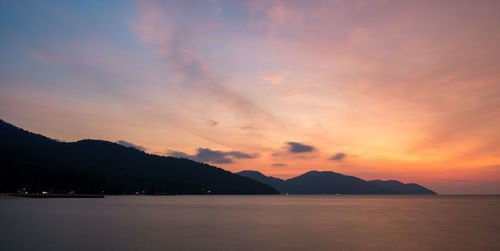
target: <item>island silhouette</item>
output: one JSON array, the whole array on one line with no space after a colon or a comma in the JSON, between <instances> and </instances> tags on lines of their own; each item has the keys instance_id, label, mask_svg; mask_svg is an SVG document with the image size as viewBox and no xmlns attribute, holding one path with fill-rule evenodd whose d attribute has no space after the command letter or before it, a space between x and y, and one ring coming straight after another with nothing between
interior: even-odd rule
<instances>
[{"instance_id":1,"label":"island silhouette","mask_svg":"<svg viewBox=\"0 0 500 251\"><path fill-rule=\"evenodd\" d=\"M251 178L274 187L283 194L436 194L436 192L415 183L406 184L399 181L393 180L384 181L378 180L367 181L353 176L349 176L334 172L328 171L310 171L293 178L285 180L273 177L267 176L257 171L246 170L236 173L242 176Z\"/></svg>"}]
</instances>

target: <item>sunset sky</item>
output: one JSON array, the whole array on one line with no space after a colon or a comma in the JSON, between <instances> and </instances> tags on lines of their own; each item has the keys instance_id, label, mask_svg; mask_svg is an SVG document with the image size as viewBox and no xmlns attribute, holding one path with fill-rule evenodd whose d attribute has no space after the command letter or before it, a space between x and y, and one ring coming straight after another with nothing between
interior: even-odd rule
<instances>
[{"instance_id":1,"label":"sunset sky","mask_svg":"<svg viewBox=\"0 0 500 251\"><path fill-rule=\"evenodd\" d=\"M271 176L289 178L311 170L329 170L368 179L394 179L422 184L440 193L500 193L500 1L199 1L0 1L0 118L19 127L60 140L73 141L88 138L131 144L150 153L188 158L213 164L231 171L257 170Z\"/></svg>"}]
</instances>

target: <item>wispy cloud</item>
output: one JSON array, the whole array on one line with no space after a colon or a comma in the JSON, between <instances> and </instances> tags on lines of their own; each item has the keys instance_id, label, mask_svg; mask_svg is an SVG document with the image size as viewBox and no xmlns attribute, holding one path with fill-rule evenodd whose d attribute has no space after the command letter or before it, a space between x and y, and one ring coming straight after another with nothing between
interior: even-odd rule
<instances>
[{"instance_id":1,"label":"wispy cloud","mask_svg":"<svg viewBox=\"0 0 500 251\"><path fill-rule=\"evenodd\" d=\"M289 146L289 152L294 153L301 153L310 152L314 151L315 148L313 146L300 143L296 142L287 142L287 143Z\"/></svg>"},{"instance_id":2,"label":"wispy cloud","mask_svg":"<svg viewBox=\"0 0 500 251\"><path fill-rule=\"evenodd\" d=\"M272 85L281 85L288 74L288 70L284 72L279 74L270 73L266 74L262 74L261 78Z\"/></svg>"},{"instance_id":3,"label":"wispy cloud","mask_svg":"<svg viewBox=\"0 0 500 251\"><path fill-rule=\"evenodd\" d=\"M251 101L226 87L219 79L218 74L213 70L208 58L200 49L200 37L207 36L211 36L214 34L205 34L204 31L219 27L223 25L211 20L212 16L205 16L205 20L195 16L183 16L176 19L178 14L167 14L161 11L162 8L169 9L170 7L183 9L184 13L194 11L190 5L185 5L177 3L163 3L167 6L163 6L158 3L140 1L138 4L141 16L139 22L133 25L140 39L150 46L157 53L164 57L165 63L180 80L184 88L190 91L185 93L187 95L200 95L206 99L211 99L231 110L235 110L239 113L243 113L248 117L259 120L265 120L269 123L278 121L273 115L256 105ZM211 43L210 38L205 38L207 43ZM183 11L176 10L175 13L179 13Z\"/></svg>"},{"instance_id":4,"label":"wispy cloud","mask_svg":"<svg viewBox=\"0 0 500 251\"><path fill-rule=\"evenodd\" d=\"M343 161L341 160L345 159L346 155L345 153L337 153L335 154L329 158L327 159L337 161Z\"/></svg>"},{"instance_id":5,"label":"wispy cloud","mask_svg":"<svg viewBox=\"0 0 500 251\"><path fill-rule=\"evenodd\" d=\"M208 162L218 164L224 164L233 163L235 159L252 159L258 157L258 154L250 154L237 151L233 151L223 152L225 151L212 150L208 148L198 148L196 154L192 155L187 154L183 152L175 151L167 151L167 155L174 157L191 159L192 160L203 162Z\"/></svg>"},{"instance_id":6,"label":"wispy cloud","mask_svg":"<svg viewBox=\"0 0 500 251\"><path fill-rule=\"evenodd\" d=\"M272 166L277 167L283 167L288 165L284 163L283 163L273 163Z\"/></svg>"},{"instance_id":7,"label":"wispy cloud","mask_svg":"<svg viewBox=\"0 0 500 251\"><path fill-rule=\"evenodd\" d=\"M217 125L219 122L215 120L210 119L206 121L207 125L211 127L213 127L217 126Z\"/></svg>"},{"instance_id":8,"label":"wispy cloud","mask_svg":"<svg viewBox=\"0 0 500 251\"><path fill-rule=\"evenodd\" d=\"M116 143L123 146L127 147L134 148L141 151L145 151L148 149L142 146L138 145L122 140L118 140Z\"/></svg>"}]
</instances>

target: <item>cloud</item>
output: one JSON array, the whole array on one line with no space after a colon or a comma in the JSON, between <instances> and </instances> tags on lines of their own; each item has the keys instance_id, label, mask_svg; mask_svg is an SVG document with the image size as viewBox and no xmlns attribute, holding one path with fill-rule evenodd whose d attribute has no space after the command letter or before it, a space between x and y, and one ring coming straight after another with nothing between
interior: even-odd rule
<instances>
[{"instance_id":1,"label":"cloud","mask_svg":"<svg viewBox=\"0 0 500 251\"><path fill-rule=\"evenodd\" d=\"M191 158L190 155L187 154L183 152L175 151L167 151L167 155L172 157L183 158Z\"/></svg>"},{"instance_id":2,"label":"cloud","mask_svg":"<svg viewBox=\"0 0 500 251\"><path fill-rule=\"evenodd\" d=\"M231 151L227 152L215 150L212 150L208 148L198 148L196 154L192 155L187 154L183 152L175 151L167 151L167 155L180 158L185 158L201 162L207 162L219 164L223 164L234 163L234 159L250 159L258 157L258 154L249 154L237 151Z\"/></svg>"},{"instance_id":3,"label":"cloud","mask_svg":"<svg viewBox=\"0 0 500 251\"><path fill-rule=\"evenodd\" d=\"M232 151L230 152L226 152L225 154L229 156L233 156L232 157L241 159L242 158L253 158L257 157L257 154L254 154L252 155L241 152L236 151Z\"/></svg>"},{"instance_id":4,"label":"cloud","mask_svg":"<svg viewBox=\"0 0 500 251\"><path fill-rule=\"evenodd\" d=\"M273 73L267 74L263 74L262 78L267 82L271 84L272 85L281 85L288 74L288 71L286 71L280 74L271 74Z\"/></svg>"},{"instance_id":5,"label":"cloud","mask_svg":"<svg viewBox=\"0 0 500 251\"><path fill-rule=\"evenodd\" d=\"M215 127L219 122L214 120L209 119L211 120L206 121L207 125L211 127Z\"/></svg>"},{"instance_id":6,"label":"cloud","mask_svg":"<svg viewBox=\"0 0 500 251\"><path fill-rule=\"evenodd\" d=\"M144 147L139 145L136 145L132 143L122 140L119 140L114 143L116 143L123 146L131 148L134 148L140 151L145 151L148 149Z\"/></svg>"},{"instance_id":7,"label":"cloud","mask_svg":"<svg viewBox=\"0 0 500 251\"><path fill-rule=\"evenodd\" d=\"M338 153L337 153L329 158L329 160L340 161L342 161L346 156L346 154L340 152Z\"/></svg>"},{"instance_id":8,"label":"cloud","mask_svg":"<svg viewBox=\"0 0 500 251\"><path fill-rule=\"evenodd\" d=\"M272 166L277 167L283 167L288 165L284 163L283 163L273 163Z\"/></svg>"},{"instance_id":9,"label":"cloud","mask_svg":"<svg viewBox=\"0 0 500 251\"><path fill-rule=\"evenodd\" d=\"M180 85L184 88L189 85L190 95L198 95L211 97L218 103L247 117L258 118L264 120L278 122L276 117L253 103L244 97L228 88L220 81L219 76L213 69L211 59L201 51L199 43L206 43L211 40L203 31L211 30L222 25L216 22L217 18L190 16L185 19L179 18L179 13L186 13L192 11L191 4L176 3L175 1L169 1L162 4L153 2L138 1L137 4L140 16L138 22L133 22L132 27L139 39L147 45L155 52L165 58L166 63L180 81ZM177 10L170 14L165 10Z\"/></svg>"},{"instance_id":10,"label":"cloud","mask_svg":"<svg viewBox=\"0 0 500 251\"><path fill-rule=\"evenodd\" d=\"M299 153L310 152L314 151L314 147L309 145L302 144L297 142L288 142L286 143L290 146L289 151L289 152L294 153Z\"/></svg>"},{"instance_id":11,"label":"cloud","mask_svg":"<svg viewBox=\"0 0 500 251\"><path fill-rule=\"evenodd\" d=\"M198 148L197 151L198 151L196 155L192 156L195 160L203 162L209 162L221 164L226 163L233 163L233 159L227 158L225 153L221 151L214 151L210 149L206 148Z\"/></svg>"}]
</instances>

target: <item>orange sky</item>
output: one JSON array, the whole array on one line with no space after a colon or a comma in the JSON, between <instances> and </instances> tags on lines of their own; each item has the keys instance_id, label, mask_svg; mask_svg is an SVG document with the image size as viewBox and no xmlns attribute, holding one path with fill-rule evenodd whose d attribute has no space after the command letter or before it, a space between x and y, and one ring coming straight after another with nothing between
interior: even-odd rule
<instances>
[{"instance_id":1,"label":"orange sky","mask_svg":"<svg viewBox=\"0 0 500 251\"><path fill-rule=\"evenodd\" d=\"M267 175L289 178L310 170L330 170L369 179L395 179L423 184L441 193L500 193L500 27L500 2L493 1L221 1L205 1L59 3L61 2L2 3L0 79L0 118L23 128L55 138L70 141L88 138L130 142L156 154L182 156L211 163L231 171L258 170Z\"/></svg>"}]
</instances>

